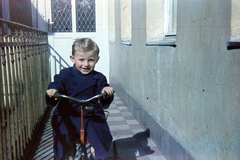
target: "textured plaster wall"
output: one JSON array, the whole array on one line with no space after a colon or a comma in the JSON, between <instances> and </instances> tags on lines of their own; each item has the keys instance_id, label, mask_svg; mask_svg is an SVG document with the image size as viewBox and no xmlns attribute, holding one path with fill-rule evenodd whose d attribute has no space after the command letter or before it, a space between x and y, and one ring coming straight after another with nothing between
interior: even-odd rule
<instances>
[{"instance_id":1,"label":"textured plaster wall","mask_svg":"<svg viewBox=\"0 0 240 160\"><path fill-rule=\"evenodd\" d=\"M199 159L239 159L240 139L239 135L240 131L239 121L240 103L239 97L240 89L240 50L230 51L226 51L226 44L230 37L231 2L222 0L218 1L214 0L210 1L195 1L179 0L178 23L178 37L177 41L178 45L177 53L177 57L179 64L179 71L180 75L179 80L181 88L181 97L179 103L184 109L178 112L186 118L184 123L180 119L179 124L183 128L183 134L187 137L185 142L191 152Z\"/></svg>"},{"instance_id":2,"label":"textured plaster wall","mask_svg":"<svg viewBox=\"0 0 240 160\"><path fill-rule=\"evenodd\" d=\"M118 0L115 5L115 37L116 35L115 43L110 45L110 77L114 78L126 91L129 94L154 118L159 125L163 128L188 152L196 159L201 160L217 160L226 159L237 160L240 156L240 59L240 50L227 50L227 42L230 38L231 1L221 0L178 0L177 44L176 48L168 46L146 46L146 0L132 0L132 46L121 45L120 40L120 5Z\"/></svg>"}]
</instances>

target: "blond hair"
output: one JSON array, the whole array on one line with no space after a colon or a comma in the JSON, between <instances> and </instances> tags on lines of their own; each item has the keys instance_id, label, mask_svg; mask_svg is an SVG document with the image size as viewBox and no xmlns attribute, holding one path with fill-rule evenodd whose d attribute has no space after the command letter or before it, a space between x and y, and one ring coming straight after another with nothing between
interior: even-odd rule
<instances>
[{"instance_id":1,"label":"blond hair","mask_svg":"<svg viewBox=\"0 0 240 160\"><path fill-rule=\"evenodd\" d=\"M93 51L98 56L100 51L98 45L90 38L79 38L81 39L76 39L73 44L72 47L72 55L74 56L76 51L85 52Z\"/></svg>"}]
</instances>

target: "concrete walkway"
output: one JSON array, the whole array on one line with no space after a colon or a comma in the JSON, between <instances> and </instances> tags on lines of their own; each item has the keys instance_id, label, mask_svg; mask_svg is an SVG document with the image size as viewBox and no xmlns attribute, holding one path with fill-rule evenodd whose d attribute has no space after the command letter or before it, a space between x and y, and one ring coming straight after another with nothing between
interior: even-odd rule
<instances>
[{"instance_id":1,"label":"concrete walkway","mask_svg":"<svg viewBox=\"0 0 240 160\"><path fill-rule=\"evenodd\" d=\"M112 159L115 160L167 160L165 158L152 140L148 135L148 131L143 130L142 128L129 110L127 106L123 104L123 103L116 93L115 98L108 110L110 113L107 120L113 137L113 142L109 151L109 156L108 160ZM50 122L51 122L51 114L48 121L45 126L44 132L42 136L37 150L33 159L36 160L53 160L53 145L52 130Z\"/></svg>"}]
</instances>

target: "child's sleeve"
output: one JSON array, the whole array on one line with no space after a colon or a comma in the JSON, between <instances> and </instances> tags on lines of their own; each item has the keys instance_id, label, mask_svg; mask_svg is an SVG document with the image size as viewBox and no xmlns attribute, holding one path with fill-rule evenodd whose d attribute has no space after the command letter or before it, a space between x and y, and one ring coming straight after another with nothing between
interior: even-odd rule
<instances>
[{"instance_id":1,"label":"child's sleeve","mask_svg":"<svg viewBox=\"0 0 240 160\"><path fill-rule=\"evenodd\" d=\"M105 99L101 98L101 104L103 109L107 109L110 105L112 102L114 98L114 95L113 95L111 96L110 96ZM107 82L107 80L105 76L104 77L101 82L99 94L101 93L104 87L110 86Z\"/></svg>"},{"instance_id":2,"label":"child's sleeve","mask_svg":"<svg viewBox=\"0 0 240 160\"><path fill-rule=\"evenodd\" d=\"M48 89L55 89L60 93L64 92L65 85L66 81L66 77L69 75L67 75L62 71L60 71L60 73L54 76L54 81L49 84Z\"/></svg>"},{"instance_id":3,"label":"child's sleeve","mask_svg":"<svg viewBox=\"0 0 240 160\"><path fill-rule=\"evenodd\" d=\"M68 75L65 75L63 71L60 71L60 73L54 76L54 81L49 84L48 89L56 89L59 93L63 93L64 92L65 84L65 77ZM58 102L58 100L54 100L56 99L52 97L50 98L46 93L45 100L48 107L54 107Z\"/></svg>"}]
</instances>

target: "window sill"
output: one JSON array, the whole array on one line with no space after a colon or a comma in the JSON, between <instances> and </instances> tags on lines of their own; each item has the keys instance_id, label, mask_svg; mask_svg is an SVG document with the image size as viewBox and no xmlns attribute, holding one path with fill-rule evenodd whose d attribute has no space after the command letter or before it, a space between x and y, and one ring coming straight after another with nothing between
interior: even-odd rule
<instances>
[{"instance_id":1,"label":"window sill","mask_svg":"<svg viewBox=\"0 0 240 160\"><path fill-rule=\"evenodd\" d=\"M132 46L132 45L131 41L121 41L122 46L123 45Z\"/></svg>"},{"instance_id":2,"label":"window sill","mask_svg":"<svg viewBox=\"0 0 240 160\"><path fill-rule=\"evenodd\" d=\"M240 41L228 41L227 44L227 49L230 50L236 49L240 49Z\"/></svg>"},{"instance_id":3,"label":"window sill","mask_svg":"<svg viewBox=\"0 0 240 160\"><path fill-rule=\"evenodd\" d=\"M170 37L165 37L164 39L156 41L150 41L146 42L146 46L169 46L176 47L177 46L176 43L176 36L168 36Z\"/></svg>"}]
</instances>

